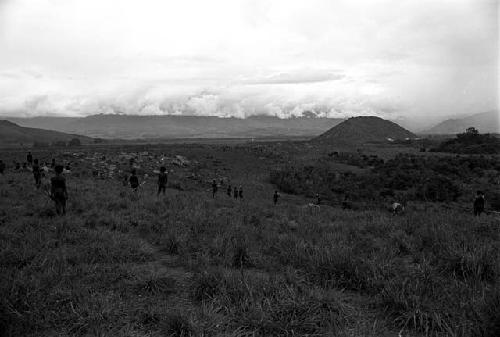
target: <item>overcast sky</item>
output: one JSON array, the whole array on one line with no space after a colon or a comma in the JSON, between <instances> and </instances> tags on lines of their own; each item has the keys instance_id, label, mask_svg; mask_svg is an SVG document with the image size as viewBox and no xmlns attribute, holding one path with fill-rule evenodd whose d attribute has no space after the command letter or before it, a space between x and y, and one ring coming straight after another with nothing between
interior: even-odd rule
<instances>
[{"instance_id":1,"label":"overcast sky","mask_svg":"<svg viewBox=\"0 0 500 337\"><path fill-rule=\"evenodd\" d=\"M0 114L21 116L42 115L61 115L82 116L91 114L120 112L132 114L188 114L234 116L242 117L262 113L285 117L311 110L326 116L377 115L394 119L404 118L418 127L447 117L498 109L498 0L372 0L368 1L306 0L301 1L283 0L119 0L0 0Z\"/></svg>"}]
</instances>

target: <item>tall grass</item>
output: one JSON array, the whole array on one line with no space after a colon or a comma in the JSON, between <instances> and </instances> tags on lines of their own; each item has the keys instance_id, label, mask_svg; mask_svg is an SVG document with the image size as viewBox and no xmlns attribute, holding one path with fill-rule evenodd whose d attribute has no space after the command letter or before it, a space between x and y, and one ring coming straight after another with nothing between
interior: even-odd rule
<instances>
[{"instance_id":1,"label":"tall grass","mask_svg":"<svg viewBox=\"0 0 500 337\"><path fill-rule=\"evenodd\" d=\"M497 219L489 216L478 218L459 212L436 208L430 211L411 209L403 216L393 216L378 209L353 211L323 206L318 214L306 213L294 199L273 206L260 185L241 202L220 194L215 200L200 188L189 191L168 190L167 198L157 198L152 188L141 190L137 196L113 181L96 181L83 177L70 179L69 184L78 184L70 197L67 217L55 217L49 200L31 187L23 175L10 174L2 181L0 221L0 334L8 336L30 335L107 336L162 335L184 336L207 335L280 335L284 336L325 335L349 336L360 317L372 310L377 314L363 319L380 322L393 333L404 331L429 336L500 336L500 300L499 293L500 261L500 242ZM352 301L351 294L358 294L369 310ZM377 331L367 331L360 334L377 336Z\"/></svg>"}]
</instances>

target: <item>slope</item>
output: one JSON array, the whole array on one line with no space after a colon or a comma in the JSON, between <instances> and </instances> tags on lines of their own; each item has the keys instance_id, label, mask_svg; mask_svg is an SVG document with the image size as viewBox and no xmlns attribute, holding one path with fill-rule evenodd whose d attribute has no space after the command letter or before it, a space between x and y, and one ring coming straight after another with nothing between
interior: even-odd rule
<instances>
[{"instance_id":1,"label":"slope","mask_svg":"<svg viewBox=\"0 0 500 337\"><path fill-rule=\"evenodd\" d=\"M364 143L383 142L398 140L403 140L409 138L417 138L414 134L395 123L375 116L362 116L360 117L353 117L335 126L326 132L312 140L314 141L324 143L362 144Z\"/></svg>"}]
</instances>

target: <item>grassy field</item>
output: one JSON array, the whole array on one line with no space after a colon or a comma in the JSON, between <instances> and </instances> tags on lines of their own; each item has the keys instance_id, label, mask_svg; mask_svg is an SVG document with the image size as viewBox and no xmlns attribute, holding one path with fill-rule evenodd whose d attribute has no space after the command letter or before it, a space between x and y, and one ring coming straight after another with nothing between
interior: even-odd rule
<instances>
[{"instance_id":1,"label":"grassy field","mask_svg":"<svg viewBox=\"0 0 500 337\"><path fill-rule=\"evenodd\" d=\"M35 188L31 173L6 171L0 182L0 336L416 336L500 336L500 223L495 215L472 216L471 212L446 208L434 203L411 203L403 215L394 216L384 209L344 210L335 205L322 205L320 211L303 206L313 201L303 196L283 194L277 206L271 202L275 187L269 183L269 173L273 168L292 162L306 162L320 154L314 149L288 142L251 145L179 145L90 149L76 161L65 149L54 155L59 162L72 161L72 172L67 178L69 193L68 215L61 217L55 216L51 199ZM147 182L136 194L121 184L120 178L95 179L91 173L95 158L108 160L120 152L149 151L138 165ZM157 198L151 167L157 167L160 154L167 156L182 155L191 161L184 167L171 167L167 196ZM236 200L224 194L227 183L244 187L244 200ZM23 152L2 152L0 157L8 163L25 158ZM224 180L216 198L211 198L210 183L213 178ZM53 154L41 151L33 155L47 161ZM390 149L381 149L382 156L390 157ZM350 169L339 162L339 169Z\"/></svg>"}]
</instances>

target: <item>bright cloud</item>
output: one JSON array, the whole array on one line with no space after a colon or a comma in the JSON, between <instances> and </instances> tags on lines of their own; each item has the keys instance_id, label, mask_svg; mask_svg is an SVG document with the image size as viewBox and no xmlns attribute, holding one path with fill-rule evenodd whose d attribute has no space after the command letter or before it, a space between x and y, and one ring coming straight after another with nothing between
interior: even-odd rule
<instances>
[{"instance_id":1,"label":"bright cloud","mask_svg":"<svg viewBox=\"0 0 500 337\"><path fill-rule=\"evenodd\" d=\"M405 118L421 125L446 117L498 108L498 3L494 0L382 0L378 1L282 0L186 0L182 1L128 0L0 0L0 115L86 115L100 113L221 115L243 117L259 113L275 114L284 117L312 110L324 116L343 116L365 114Z\"/></svg>"}]
</instances>

